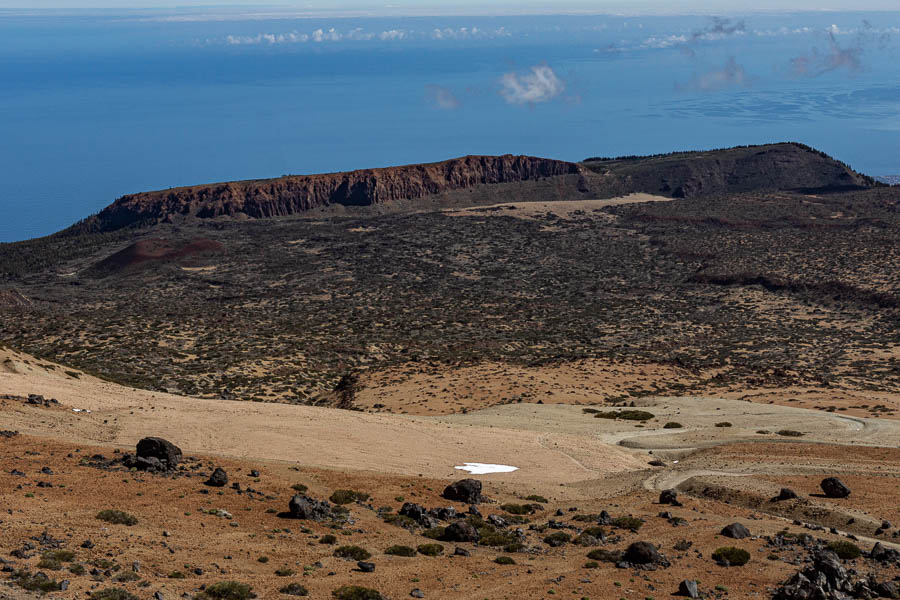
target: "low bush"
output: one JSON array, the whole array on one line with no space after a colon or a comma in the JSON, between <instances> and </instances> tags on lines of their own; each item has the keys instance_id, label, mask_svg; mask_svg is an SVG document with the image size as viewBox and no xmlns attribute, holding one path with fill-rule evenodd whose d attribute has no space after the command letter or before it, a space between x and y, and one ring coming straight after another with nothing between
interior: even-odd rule
<instances>
[{"instance_id":1,"label":"low bush","mask_svg":"<svg viewBox=\"0 0 900 600\"><path fill-rule=\"evenodd\" d=\"M295 571L289 567L285 566L275 570L275 575L281 577L288 577L294 575Z\"/></svg>"},{"instance_id":2,"label":"low bush","mask_svg":"<svg viewBox=\"0 0 900 600\"><path fill-rule=\"evenodd\" d=\"M727 428L732 427L732 423L725 421L727 422L721 422L715 423L715 427L722 428Z\"/></svg>"},{"instance_id":3,"label":"low bush","mask_svg":"<svg viewBox=\"0 0 900 600\"><path fill-rule=\"evenodd\" d=\"M46 557L41 558L36 567L40 569L55 570L62 570L62 564L60 561L50 557Z\"/></svg>"},{"instance_id":4,"label":"low bush","mask_svg":"<svg viewBox=\"0 0 900 600\"><path fill-rule=\"evenodd\" d=\"M81 576L85 575L86 571L85 567L83 565L76 563L69 566L68 571L74 575Z\"/></svg>"},{"instance_id":5,"label":"low bush","mask_svg":"<svg viewBox=\"0 0 900 600\"><path fill-rule=\"evenodd\" d=\"M433 527L422 532L422 536L430 539L439 540L443 539L445 535L445 527Z\"/></svg>"},{"instance_id":6,"label":"low bush","mask_svg":"<svg viewBox=\"0 0 900 600\"><path fill-rule=\"evenodd\" d=\"M338 600L384 600L384 597L376 590L359 586L349 586L344 586L332 591L332 597Z\"/></svg>"},{"instance_id":7,"label":"low bush","mask_svg":"<svg viewBox=\"0 0 900 600\"><path fill-rule=\"evenodd\" d=\"M720 564L734 566L744 566L750 559L750 555L748 551L734 547L720 547L712 555L713 560L714 560Z\"/></svg>"},{"instance_id":8,"label":"low bush","mask_svg":"<svg viewBox=\"0 0 900 600\"><path fill-rule=\"evenodd\" d=\"M827 546L830 550L836 553L838 557L844 560L852 560L860 557L862 553L860 548L851 542L841 540L843 541L838 541L830 542Z\"/></svg>"},{"instance_id":9,"label":"low bush","mask_svg":"<svg viewBox=\"0 0 900 600\"><path fill-rule=\"evenodd\" d=\"M417 546L417 552L426 556L437 556L442 554L444 550L444 546L440 544L429 543L431 544L424 544Z\"/></svg>"},{"instance_id":10,"label":"low bush","mask_svg":"<svg viewBox=\"0 0 900 600\"><path fill-rule=\"evenodd\" d=\"M249 585L233 581L224 581L209 586L205 590L195 597L196 600L247 600L257 597Z\"/></svg>"},{"instance_id":11,"label":"low bush","mask_svg":"<svg viewBox=\"0 0 900 600\"><path fill-rule=\"evenodd\" d=\"M539 503L546 504L550 501L544 497L539 495L533 494L525 498L525 500Z\"/></svg>"},{"instance_id":12,"label":"low bush","mask_svg":"<svg viewBox=\"0 0 900 600\"><path fill-rule=\"evenodd\" d=\"M280 588L279 592L283 594L295 596L308 596L309 592L305 587L298 583L294 582Z\"/></svg>"},{"instance_id":13,"label":"low bush","mask_svg":"<svg viewBox=\"0 0 900 600\"><path fill-rule=\"evenodd\" d=\"M61 549L57 550L53 550L47 551L42 554L42 558L48 558L56 560L62 562L71 562L76 556L74 552L70 550Z\"/></svg>"},{"instance_id":14,"label":"low bush","mask_svg":"<svg viewBox=\"0 0 900 600\"><path fill-rule=\"evenodd\" d=\"M531 514L534 510L531 504L515 504L509 503L507 504L503 504L500 508L506 512L515 515L522 515Z\"/></svg>"},{"instance_id":15,"label":"low bush","mask_svg":"<svg viewBox=\"0 0 900 600\"><path fill-rule=\"evenodd\" d=\"M654 418L655 415L647 411L633 410L624 410L620 411L597 412L594 416L595 418L614 419L619 419L633 421L647 421Z\"/></svg>"},{"instance_id":16,"label":"low bush","mask_svg":"<svg viewBox=\"0 0 900 600\"><path fill-rule=\"evenodd\" d=\"M620 551L599 548L589 552L586 557L594 561L617 563L622 561L622 552Z\"/></svg>"},{"instance_id":17,"label":"low bush","mask_svg":"<svg viewBox=\"0 0 900 600\"><path fill-rule=\"evenodd\" d=\"M370 552L361 547L354 545L346 545L337 548L334 552L334 556L341 558L350 559L358 561L368 560L371 556Z\"/></svg>"},{"instance_id":18,"label":"low bush","mask_svg":"<svg viewBox=\"0 0 900 600\"><path fill-rule=\"evenodd\" d=\"M114 524L121 524L129 526L132 526L138 523L138 519L134 516L119 510L107 509L99 512L96 516L97 519Z\"/></svg>"},{"instance_id":19,"label":"low bush","mask_svg":"<svg viewBox=\"0 0 900 600\"><path fill-rule=\"evenodd\" d=\"M28 591L38 592L42 594L61 590L60 584L57 581L42 574L32 574L27 571L21 570L14 573L11 579L18 586Z\"/></svg>"},{"instance_id":20,"label":"low bush","mask_svg":"<svg viewBox=\"0 0 900 600\"><path fill-rule=\"evenodd\" d=\"M618 528L631 530L633 532L637 532L644 523L641 519L633 517L618 517L611 520L611 525Z\"/></svg>"},{"instance_id":21,"label":"low bush","mask_svg":"<svg viewBox=\"0 0 900 600\"><path fill-rule=\"evenodd\" d=\"M335 504L342 505L350 504L356 502L363 502L369 499L369 494L350 490L337 490L330 496L329 500Z\"/></svg>"},{"instance_id":22,"label":"low bush","mask_svg":"<svg viewBox=\"0 0 900 600\"><path fill-rule=\"evenodd\" d=\"M394 556L409 557L414 557L416 554L416 550L412 547L400 545L395 545L390 547L385 550L385 554Z\"/></svg>"},{"instance_id":23,"label":"low bush","mask_svg":"<svg viewBox=\"0 0 900 600\"><path fill-rule=\"evenodd\" d=\"M301 494L305 494L308 490L308 486L304 484L300 483L296 483L291 486L291 489Z\"/></svg>"},{"instance_id":24,"label":"low bush","mask_svg":"<svg viewBox=\"0 0 900 600\"><path fill-rule=\"evenodd\" d=\"M791 437L803 437L805 434L799 431L794 430L790 430L784 429L786 430L780 430L776 432L778 436Z\"/></svg>"},{"instance_id":25,"label":"low bush","mask_svg":"<svg viewBox=\"0 0 900 600\"><path fill-rule=\"evenodd\" d=\"M545 537L543 541L547 544L553 547L561 546L571 541L571 535L567 533L561 531L557 531Z\"/></svg>"},{"instance_id":26,"label":"low bush","mask_svg":"<svg viewBox=\"0 0 900 600\"><path fill-rule=\"evenodd\" d=\"M138 597L121 588L108 588L103 590L91 593L90 598L93 600L139 600Z\"/></svg>"},{"instance_id":27,"label":"low bush","mask_svg":"<svg viewBox=\"0 0 900 600\"><path fill-rule=\"evenodd\" d=\"M326 534L320 537L317 543L329 545L334 544L338 541L335 535L330 534Z\"/></svg>"},{"instance_id":28,"label":"low bush","mask_svg":"<svg viewBox=\"0 0 900 600\"><path fill-rule=\"evenodd\" d=\"M678 429L683 428L683 424L676 422L667 422L663 427L663 429Z\"/></svg>"},{"instance_id":29,"label":"low bush","mask_svg":"<svg viewBox=\"0 0 900 600\"><path fill-rule=\"evenodd\" d=\"M506 565L515 565L516 563L514 559L510 557L506 556L499 556L494 559L495 564Z\"/></svg>"}]
</instances>

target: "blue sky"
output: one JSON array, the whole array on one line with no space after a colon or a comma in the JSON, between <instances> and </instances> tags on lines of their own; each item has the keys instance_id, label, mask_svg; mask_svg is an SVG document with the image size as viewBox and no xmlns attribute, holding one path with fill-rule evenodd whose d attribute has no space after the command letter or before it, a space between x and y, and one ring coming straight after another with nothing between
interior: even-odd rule
<instances>
[{"instance_id":1,"label":"blue sky","mask_svg":"<svg viewBox=\"0 0 900 600\"><path fill-rule=\"evenodd\" d=\"M363 11L374 15L413 14L515 14L529 13L610 12L653 14L692 13L749 13L762 11L879 10L894 10L898 8L896 0L862 0L855 2L843 0L579 0L492 0L488 2L433 0L393 0L378 2L363 0L298 1L294 0L267 0L260 2L241 0L142 0L135 1L109 0L0 0L0 8L35 9L68 9L89 8L122 9L149 8L178 8L182 9L236 6L257 9L285 7L316 12Z\"/></svg>"}]
</instances>

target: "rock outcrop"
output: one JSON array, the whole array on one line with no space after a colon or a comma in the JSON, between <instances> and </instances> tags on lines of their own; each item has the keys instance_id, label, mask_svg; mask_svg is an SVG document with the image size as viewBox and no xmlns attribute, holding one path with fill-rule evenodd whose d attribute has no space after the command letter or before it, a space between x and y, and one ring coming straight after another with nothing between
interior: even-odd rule
<instances>
[{"instance_id":1,"label":"rock outcrop","mask_svg":"<svg viewBox=\"0 0 900 600\"><path fill-rule=\"evenodd\" d=\"M258 218L290 215L329 205L366 206L421 198L449 191L487 184L511 183L580 173L580 165L562 161L524 156L505 155L501 156L469 156L436 163L351 171L342 173L284 177L266 180L253 180L186 187L124 196L94 217L99 230L113 230L136 223L166 222L180 216L211 218L225 215Z\"/></svg>"}]
</instances>

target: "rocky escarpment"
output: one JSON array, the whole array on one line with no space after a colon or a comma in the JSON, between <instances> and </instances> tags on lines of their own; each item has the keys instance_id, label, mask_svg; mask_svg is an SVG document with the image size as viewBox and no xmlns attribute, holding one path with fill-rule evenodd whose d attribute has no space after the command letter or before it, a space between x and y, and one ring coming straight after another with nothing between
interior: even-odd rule
<instances>
[{"instance_id":1,"label":"rocky escarpment","mask_svg":"<svg viewBox=\"0 0 900 600\"><path fill-rule=\"evenodd\" d=\"M179 188L124 196L98 214L89 224L100 230L109 231L140 222L166 222L180 215L206 218L243 215L252 218L284 216L334 204L349 206L366 206L420 198L449 191L487 184L519 182L579 173L580 166L574 163L524 156L505 155L501 156L469 156L437 163L411 165L398 167L360 170L341 173L300 176L287 176L275 179L232 182Z\"/></svg>"},{"instance_id":2,"label":"rocky escarpment","mask_svg":"<svg viewBox=\"0 0 900 600\"><path fill-rule=\"evenodd\" d=\"M781 143L697 152L683 152L646 157L590 158L584 161L584 166L593 173L594 187L602 188L604 195L618 195L639 192L682 198L761 191L791 190L808 191L842 191L872 187L877 183L870 177L857 173L847 165L819 151L799 143Z\"/></svg>"}]
</instances>

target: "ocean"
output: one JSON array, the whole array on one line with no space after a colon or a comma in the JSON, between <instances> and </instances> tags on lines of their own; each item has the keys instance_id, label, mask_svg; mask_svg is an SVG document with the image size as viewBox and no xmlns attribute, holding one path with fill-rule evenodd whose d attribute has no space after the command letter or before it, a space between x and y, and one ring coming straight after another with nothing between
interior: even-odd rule
<instances>
[{"instance_id":1,"label":"ocean","mask_svg":"<svg viewBox=\"0 0 900 600\"><path fill-rule=\"evenodd\" d=\"M162 11L0 11L0 171L0 243L42 236L69 226L128 193L200 183L435 161L468 154L528 154L563 159L655 153L791 140L812 145L871 175L899 174L900 108L900 13L806 13L749 15L744 17L668 16L330 17L313 17L288 11L266 14L238 9Z\"/></svg>"}]
</instances>

